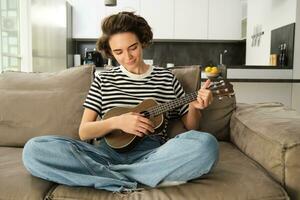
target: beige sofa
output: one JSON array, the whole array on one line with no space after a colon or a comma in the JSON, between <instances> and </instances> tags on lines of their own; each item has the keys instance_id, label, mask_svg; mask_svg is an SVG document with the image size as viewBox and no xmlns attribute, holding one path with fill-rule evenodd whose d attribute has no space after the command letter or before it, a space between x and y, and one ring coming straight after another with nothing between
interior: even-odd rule
<instances>
[{"instance_id":1,"label":"beige sofa","mask_svg":"<svg viewBox=\"0 0 300 200\"><path fill-rule=\"evenodd\" d=\"M234 98L221 101L215 100L211 106L203 111L203 118L201 124L201 130L212 133L220 140L220 155L219 162L211 173L200 178L179 186L149 188L131 193L120 194L84 187L71 187L50 182L31 176L25 169L22 163L22 147L30 138L41 135L64 135L78 139L78 130L83 110L82 104L86 96L93 77L93 68L89 66L82 66L55 73L28 73L8 72L0 74L0 200L35 200L39 199L58 200L64 200L81 199L85 200L132 199L182 199L227 200L260 199L267 200L300 199L300 115L294 111L286 108L279 103L243 104L236 104ZM200 84L199 67L184 67L173 70L186 91L194 91ZM174 135L184 130L181 122L174 122L170 128L170 134Z\"/></svg>"}]
</instances>

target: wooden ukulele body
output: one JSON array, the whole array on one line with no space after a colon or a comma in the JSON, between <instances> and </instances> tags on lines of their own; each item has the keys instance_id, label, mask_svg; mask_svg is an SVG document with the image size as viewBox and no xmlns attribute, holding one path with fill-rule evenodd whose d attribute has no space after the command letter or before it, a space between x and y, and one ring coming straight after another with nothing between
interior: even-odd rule
<instances>
[{"instance_id":1,"label":"wooden ukulele body","mask_svg":"<svg viewBox=\"0 0 300 200\"><path fill-rule=\"evenodd\" d=\"M195 91L184 96L165 103L159 105L155 100L151 99L147 99L143 101L135 107L117 107L110 110L104 115L103 119L107 119L112 117L121 115L130 112L134 112L143 114L146 117L151 120L154 125L155 130L154 134L161 132L164 127L164 118L163 113L176 108L182 105L184 105L197 99L198 91ZM128 150L134 147L140 137L132 134L126 133L120 130L115 130L108 134L104 137L106 142L109 146L117 151L123 152ZM214 97L218 97L219 100L226 96L230 97L234 96L234 92L233 87L228 81L220 80L212 83L207 89L210 89Z\"/></svg>"},{"instance_id":2,"label":"wooden ukulele body","mask_svg":"<svg viewBox=\"0 0 300 200\"><path fill-rule=\"evenodd\" d=\"M138 141L139 141L140 137L135 135L124 132L120 130L114 130L105 136L104 138L107 144L112 148L119 152L124 152L129 150L133 148ZM117 116L127 113L131 112L142 113L153 107L158 105L158 104L155 100L151 99L146 99L136 106L134 107L117 107L113 108L106 113L103 117L103 119L106 119ZM148 119L151 120L154 125L155 129L155 132L151 134L154 134L158 133L163 130L164 118L163 114L159 114L161 115L153 116L149 115Z\"/></svg>"}]
</instances>

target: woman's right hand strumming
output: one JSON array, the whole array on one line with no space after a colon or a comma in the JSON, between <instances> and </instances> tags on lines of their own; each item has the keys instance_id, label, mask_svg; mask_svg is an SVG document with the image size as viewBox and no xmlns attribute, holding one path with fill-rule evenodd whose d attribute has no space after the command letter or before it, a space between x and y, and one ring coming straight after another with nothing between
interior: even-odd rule
<instances>
[{"instance_id":1,"label":"woman's right hand strumming","mask_svg":"<svg viewBox=\"0 0 300 200\"><path fill-rule=\"evenodd\" d=\"M141 114L133 112L128 112L130 113L121 114L123 115L118 116L116 121L118 129L122 130L124 132L142 137L142 136L147 135L154 132L154 124L147 118L146 118Z\"/></svg>"}]
</instances>

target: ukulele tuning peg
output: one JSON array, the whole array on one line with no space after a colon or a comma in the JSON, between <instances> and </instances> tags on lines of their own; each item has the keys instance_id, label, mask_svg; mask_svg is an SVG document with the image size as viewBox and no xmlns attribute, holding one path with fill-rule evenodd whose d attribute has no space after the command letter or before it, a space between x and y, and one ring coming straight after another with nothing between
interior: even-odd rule
<instances>
[{"instance_id":1,"label":"ukulele tuning peg","mask_svg":"<svg viewBox=\"0 0 300 200\"><path fill-rule=\"evenodd\" d=\"M227 96L231 98L235 96L235 93L231 93Z\"/></svg>"}]
</instances>

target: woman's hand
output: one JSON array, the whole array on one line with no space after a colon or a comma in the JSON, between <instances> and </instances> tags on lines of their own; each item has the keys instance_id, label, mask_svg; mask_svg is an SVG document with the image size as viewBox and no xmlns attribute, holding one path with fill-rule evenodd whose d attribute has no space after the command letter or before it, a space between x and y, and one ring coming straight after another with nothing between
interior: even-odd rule
<instances>
[{"instance_id":1,"label":"woman's hand","mask_svg":"<svg viewBox=\"0 0 300 200\"><path fill-rule=\"evenodd\" d=\"M154 124L148 119L144 117L143 116L142 114L131 112L120 115L120 116L117 117L117 121L116 121L118 125L117 128L127 133L135 135L142 137L142 136L147 135L154 132Z\"/></svg>"},{"instance_id":2,"label":"woman's hand","mask_svg":"<svg viewBox=\"0 0 300 200\"><path fill-rule=\"evenodd\" d=\"M208 88L211 82L209 79L203 84L203 86L201 88L198 92L197 100L194 101L190 103L193 107L199 109L203 109L205 108L212 103L213 99L213 97L212 93Z\"/></svg>"}]
</instances>

